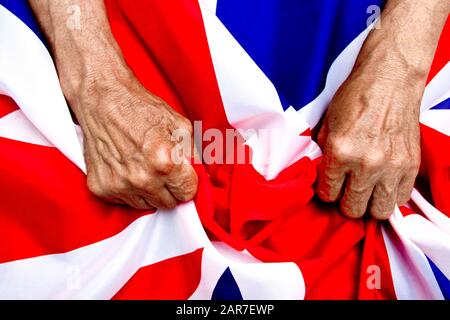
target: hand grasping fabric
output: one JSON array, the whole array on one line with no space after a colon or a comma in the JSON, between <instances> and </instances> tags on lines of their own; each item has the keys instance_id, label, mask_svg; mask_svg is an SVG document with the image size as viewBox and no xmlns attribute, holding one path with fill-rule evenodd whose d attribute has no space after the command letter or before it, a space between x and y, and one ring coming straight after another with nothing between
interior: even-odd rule
<instances>
[{"instance_id":1,"label":"hand grasping fabric","mask_svg":"<svg viewBox=\"0 0 450 320\"><path fill-rule=\"evenodd\" d=\"M402 205L409 199L420 164L419 109L427 76L439 36L450 10L450 2L446 0L421 1L417 0L389 0L381 17L381 29L373 30L366 41L350 76L341 87L330 104L317 140L325 153L318 170L317 194L323 201L332 202L339 200L342 213L350 217L357 218L363 216L367 209L374 218L387 219L393 211L396 204Z\"/></svg>"},{"instance_id":2,"label":"hand grasping fabric","mask_svg":"<svg viewBox=\"0 0 450 320\"><path fill-rule=\"evenodd\" d=\"M74 0L69 4L79 6L81 14L80 29L69 29L66 24L68 3L57 0L40 0L30 2L47 37L54 55L63 91L81 126L84 135L85 155L87 166L87 186L94 194L110 202L127 204L137 209L172 208L180 201L188 201L196 195L198 179L190 164L174 161L172 154L175 144L172 138L173 131L182 130L192 135L191 123L175 111L158 97L149 92L140 84L126 64L111 32L104 5L103 0Z\"/></svg>"}]
</instances>

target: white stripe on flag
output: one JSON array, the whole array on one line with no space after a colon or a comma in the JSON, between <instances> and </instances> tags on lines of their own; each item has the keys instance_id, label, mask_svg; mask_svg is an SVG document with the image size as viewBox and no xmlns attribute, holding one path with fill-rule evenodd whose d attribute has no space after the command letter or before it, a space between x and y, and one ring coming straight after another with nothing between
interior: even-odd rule
<instances>
[{"instance_id":1,"label":"white stripe on flag","mask_svg":"<svg viewBox=\"0 0 450 320\"><path fill-rule=\"evenodd\" d=\"M303 277L301 271L295 263L263 263L252 256L246 251L240 252L233 249L221 242L214 242L212 246L207 246L204 250L202 261L202 275L200 283L197 289L190 298L191 300L206 299L210 299L217 283L219 279L227 268L229 267L233 277L236 281L243 299L250 300L273 300L282 299L297 300L304 299L305 293L305 286Z\"/></svg>"},{"instance_id":2,"label":"white stripe on flag","mask_svg":"<svg viewBox=\"0 0 450 320\"><path fill-rule=\"evenodd\" d=\"M51 57L47 49L38 37L20 20L0 4L0 92L12 97L27 117L46 138L81 169L85 172L85 165L82 151L72 119L60 86L56 71Z\"/></svg>"},{"instance_id":3,"label":"white stripe on flag","mask_svg":"<svg viewBox=\"0 0 450 320\"><path fill-rule=\"evenodd\" d=\"M255 169L268 180L275 178L280 172L304 156L314 159L321 155L320 147L309 137L299 135L309 128L308 123L292 108L284 111L277 92L274 86L216 16L212 13L204 0L199 0L211 55L226 115L229 123L241 133L253 152L252 163Z\"/></svg>"},{"instance_id":4,"label":"white stripe on flag","mask_svg":"<svg viewBox=\"0 0 450 320\"><path fill-rule=\"evenodd\" d=\"M66 253L47 255L0 264L0 299L109 299L114 296L139 268L162 261L166 259L192 252L202 247L206 236L202 229L198 232L201 225L193 202L184 204L169 212L160 212L139 218L121 232L110 238Z\"/></svg>"},{"instance_id":5,"label":"white stripe on flag","mask_svg":"<svg viewBox=\"0 0 450 320\"><path fill-rule=\"evenodd\" d=\"M420 114L420 122L425 125L438 131L450 137L450 110L445 110L439 109L431 110L427 109Z\"/></svg>"},{"instance_id":6,"label":"white stripe on flag","mask_svg":"<svg viewBox=\"0 0 450 320\"><path fill-rule=\"evenodd\" d=\"M394 287L397 299L402 300L415 300L423 299L428 300L437 299L442 300L443 296L432 270L424 253L409 239L405 230L404 222L404 218L397 206L394 213L389 219L390 225L382 225L382 231L389 259Z\"/></svg>"},{"instance_id":7,"label":"white stripe on flag","mask_svg":"<svg viewBox=\"0 0 450 320\"><path fill-rule=\"evenodd\" d=\"M298 111L306 120L313 129L320 120L338 89L350 74L363 44L373 26L377 21L375 22L358 35L339 55L332 64L328 72L324 90L311 102Z\"/></svg>"},{"instance_id":8,"label":"white stripe on flag","mask_svg":"<svg viewBox=\"0 0 450 320\"><path fill-rule=\"evenodd\" d=\"M411 196L411 200L415 203L425 216L432 222L448 235L450 235L450 219L443 213L433 206L415 189L414 189Z\"/></svg>"},{"instance_id":9,"label":"white stripe on flag","mask_svg":"<svg viewBox=\"0 0 450 320\"><path fill-rule=\"evenodd\" d=\"M211 12L215 14L217 10L217 4L218 0L207 0L207 4L211 11Z\"/></svg>"},{"instance_id":10,"label":"white stripe on flag","mask_svg":"<svg viewBox=\"0 0 450 320\"><path fill-rule=\"evenodd\" d=\"M437 105L441 102L449 98L450 98L450 62L448 62L439 72L428 84L424 93L421 104L421 113Z\"/></svg>"},{"instance_id":11,"label":"white stripe on flag","mask_svg":"<svg viewBox=\"0 0 450 320\"><path fill-rule=\"evenodd\" d=\"M40 132L28 119L21 110L17 110L10 113L0 119L0 137L6 138L14 140L38 145L45 146L52 146L51 144Z\"/></svg>"}]
</instances>

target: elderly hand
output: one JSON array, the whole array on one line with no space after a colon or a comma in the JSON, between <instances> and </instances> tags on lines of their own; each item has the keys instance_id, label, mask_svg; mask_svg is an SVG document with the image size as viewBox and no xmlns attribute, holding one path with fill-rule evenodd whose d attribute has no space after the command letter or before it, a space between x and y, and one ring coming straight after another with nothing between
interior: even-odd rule
<instances>
[{"instance_id":1,"label":"elderly hand","mask_svg":"<svg viewBox=\"0 0 450 320\"><path fill-rule=\"evenodd\" d=\"M340 89L330 106L317 140L325 153L319 167L317 190L318 196L325 201L332 202L340 199L341 212L350 217L361 217L369 205L369 211L375 218L386 219L393 211L396 203L403 204L409 199L420 163L420 138L418 118L418 107L419 97L418 90L408 83L396 82L361 76L352 76Z\"/></svg>"},{"instance_id":2,"label":"elderly hand","mask_svg":"<svg viewBox=\"0 0 450 320\"><path fill-rule=\"evenodd\" d=\"M191 165L177 160L172 153L176 150L172 136L173 130L182 130L192 137L192 127L189 121L171 109L164 101L146 91L134 77L130 76L126 79L98 82L81 91L77 98L72 104L77 104L76 109L84 109L79 118L84 134L85 156L88 170L87 175L88 188L96 195L111 202L124 203L138 209L161 208L173 208L178 201L186 201L193 198L197 189L197 176Z\"/></svg>"},{"instance_id":3,"label":"elderly hand","mask_svg":"<svg viewBox=\"0 0 450 320\"><path fill-rule=\"evenodd\" d=\"M381 29L372 31L362 49L352 73L338 91L330 104L318 137L318 142L325 153L318 168L317 195L326 202L340 201L341 212L346 216L356 218L363 216L367 209L374 218L387 219L393 212L396 204L402 205L409 199L420 164L419 110L426 79L440 32L447 17L450 6L448 2L439 0L424 1L389 0L381 17Z\"/></svg>"},{"instance_id":4,"label":"elderly hand","mask_svg":"<svg viewBox=\"0 0 450 320\"><path fill-rule=\"evenodd\" d=\"M110 202L123 203L139 209L173 208L178 201L186 201L193 198L197 190L197 176L190 164L182 161L193 156L184 144L181 148L174 138L182 138L184 143L192 137L192 130L190 122L172 109L162 100L149 92L142 86L129 69L111 32L105 9L103 0L95 0L89 1L75 0L71 3L80 7L80 28L67 28L67 7L59 1L52 0L30 1L35 12L52 48L63 91L80 124L84 135L85 157L87 165L87 187L96 195ZM180 129L184 135L179 131L172 137L173 131Z\"/></svg>"}]
</instances>

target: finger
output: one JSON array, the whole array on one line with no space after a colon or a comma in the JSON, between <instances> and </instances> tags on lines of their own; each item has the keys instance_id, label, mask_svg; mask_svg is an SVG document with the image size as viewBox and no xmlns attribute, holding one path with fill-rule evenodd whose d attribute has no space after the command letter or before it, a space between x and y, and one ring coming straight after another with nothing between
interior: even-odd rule
<instances>
[{"instance_id":1,"label":"finger","mask_svg":"<svg viewBox=\"0 0 450 320\"><path fill-rule=\"evenodd\" d=\"M106 201L114 204L118 204L123 205L127 203L123 200L117 197L110 197L103 199L106 200Z\"/></svg>"},{"instance_id":2,"label":"finger","mask_svg":"<svg viewBox=\"0 0 450 320\"><path fill-rule=\"evenodd\" d=\"M183 202L191 200L196 195L198 186L198 178L194 169L189 163L182 163L184 164L177 165L171 173L167 177L166 175L165 184L170 193L178 200Z\"/></svg>"},{"instance_id":3,"label":"finger","mask_svg":"<svg viewBox=\"0 0 450 320\"><path fill-rule=\"evenodd\" d=\"M394 211L397 201L397 195L399 180L396 176L384 176L376 185L373 192L370 205L370 214L375 218L379 220L387 220Z\"/></svg>"},{"instance_id":4,"label":"finger","mask_svg":"<svg viewBox=\"0 0 450 320\"><path fill-rule=\"evenodd\" d=\"M342 166L339 166L334 164L326 158L323 158L321 162L318 167L318 174L316 186L316 192L320 199L326 202L332 202L336 201L339 197L346 177L345 170Z\"/></svg>"},{"instance_id":5,"label":"finger","mask_svg":"<svg viewBox=\"0 0 450 320\"><path fill-rule=\"evenodd\" d=\"M410 199L412 191L413 190L416 178L416 173L408 173L401 179L398 188L397 199L397 203L399 206L403 205Z\"/></svg>"},{"instance_id":6,"label":"finger","mask_svg":"<svg viewBox=\"0 0 450 320\"><path fill-rule=\"evenodd\" d=\"M364 175L360 173L352 173L347 177L344 193L340 201L340 209L343 214L351 218L358 218L362 217L365 213L374 187L374 184L370 182L370 179Z\"/></svg>"},{"instance_id":7,"label":"finger","mask_svg":"<svg viewBox=\"0 0 450 320\"><path fill-rule=\"evenodd\" d=\"M158 178L162 180L168 191L177 199L184 202L192 199L195 195L197 191L198 179L195 171L186 158L183 158L183 163L177 163L171 158L173 149L171 150L175 145L174 143L170 145L166 145L157 150L153 156L153 160L152 161L155 172L158 176Z\"/></svg>"},{"instance_id":8,"label":"finger","mask_svg":"<svg viewBox=\"0 0 450 320\"><path fill-rule=\"evenodd\" d=\"M124 202L131 207L140 210L150 210L155 209L153 208L155 207L148 203L145 199L140 196L136 195L128 195L120 200Z\"/></svg>"},{"instance_id":9,"label":"finger","mask_svg":"<svg viewBox=\"0 0 450 320\"><path fill-rule=\"evenodd\" d=\"M177 205L177 201L175 197L168 191L166 187L162 186L157 190L152 192L147 193L142 196L145 201L152 206L159 209L168 210L173 209Z\"/></svg>"}]
</instances>

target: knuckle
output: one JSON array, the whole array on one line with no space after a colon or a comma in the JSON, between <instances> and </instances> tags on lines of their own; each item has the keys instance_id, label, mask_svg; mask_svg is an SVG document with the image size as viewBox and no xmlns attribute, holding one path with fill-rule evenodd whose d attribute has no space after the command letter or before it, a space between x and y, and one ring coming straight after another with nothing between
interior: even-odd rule
<instances>
[{"instance_id":1,"label":"knuckle","mask_svg":"<svg viewBox=\"0 0 450 320\"><path fill-rule=\"evenodd\" d=\"M198 178L192 168L188 171L181 174L175 179L171 179L171 183L168 187L176 197L179 200L184 202L193 199L197 192L198 186Z\"/></svg>"},{"instance_id":2,"label":"knuckle","mask_svg":"<svg viewBox=\"0 0 450 320\"><path fill-rule=\"evenodd\" d=\"M157 172L163 174L168 174L173 171L174 165L174 164L169 157L165 158L160 158L156 161L154 165Z\"/></svg>"},{"instance_id":3,"label":"knuckle","mask_svg":"<svg viewBox=\"0 0 450 320\"><path fill-rule=\"evenodd\" d=\"M407 162L405 160L396 158L397 159L392 159L389 163L390 168L395 172L399 171L406 167L407 167Z\"/></svg>"},{"instance_id":4,"label":"knuckle","mask_svg":"<svg viewBox=\"0 0 450 320\"><path fill-rule=\"evenodd\" d=\"M183 201L188 201L192 199L193 199L197 192L198 188L198 177L194 174L188 182L184 184L183 188L183 192L180 195L180 200Z\"/></svg>"},{"instance_id":5,"label":"knuckle","mask_svg":"<svg viewBox=\"0 0 450 320\"><path fill-rule=\"evenodd\" d=\"M363 170L374 171L380 169L383 165L385 161L385 156L381 153L373 153L371 154L366 156L362 158L361 163L361 167Z\"/></svg>"},{"instance_id":6,"label":"knuckle","mask_svg":"<svg viewBox=\"0 0 450 320\"><path fill-rule=\"evenodd\" d=\"M409 168L408 169L412 172L417 173L419 171L420 167L420 159L416 160L414 160L409 164Z\"/></svg>"},{"instance_id":7,"label":"knuckle","mask_svg":"<svg viewBox=\"0 0 450 320\"><path fill-rule=\"evenodd\" d=\"M351 161L353 160L355 156L348 144L340 139L334 139L330 142L330 146L331 154L329 152L329 154L333 160L334 159L338 161L339 162L346 162Z\"/></svg>"},{"instance_id":8,"label":"knuckle","mask_svg":"<svg viewBox=\"0 0 450 320\"><path fill-rule=\"evenodd\" d=\"M172 172L175 166L175 164L172 160L171 156L171 152L170 148L166 145L162 145L164 146L160 146L156 152L156 154L155 158L153 162L154 169L159 173L164 174L168 174Z\"/></svg>"},{"instance_id":9,"label":"knuckle","mask_svg":"<svg viewBox=\"0 0 450 320\"><path fill-rule=\"evenodd\" d=\"M131 175L129 179L129 182L133 188L140 190L144 190L148 184L149 180L150 180L147 174L143 172L139 173L136 173Z\"/></svg>"},{"instance_id":10,"label":"knuckle","mask_svg":"<svg viewBox=\"0 0 450 320\"><path fill-rule=\"evenodd\" d=\"M96 196L102 198L103 198L109 195L106 189L99 183L97 179L88 177L87 182L87 187L90 192Z\"/></svg>"},{"instance_id":11,"label":"knuckle","mask_svg":"<svg viewBox=\"0 0 450 320\"><path fill-rule=\"evenodd\" d=\"M182 117L181 116L180 125L180 129L181 127L184 131L185 129L191 136L193 133L193 127L191 121L186 118Z\"/></svg>"}]
</instances>

